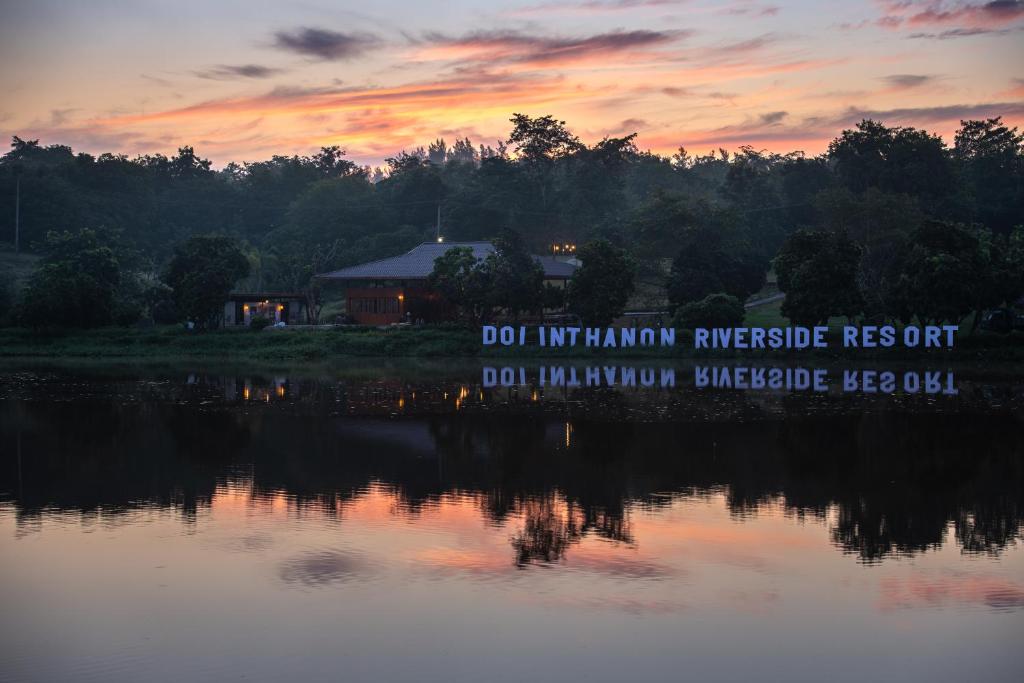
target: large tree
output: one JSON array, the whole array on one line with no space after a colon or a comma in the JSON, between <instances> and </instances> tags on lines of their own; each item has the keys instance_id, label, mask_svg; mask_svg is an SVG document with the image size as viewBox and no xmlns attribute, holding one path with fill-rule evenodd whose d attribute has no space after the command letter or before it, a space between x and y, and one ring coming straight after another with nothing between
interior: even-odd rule
<instances>
[{"instance_id":1,"label":"large tree","mask_svg":"<svg viewBox=\"0 0 1024 683\"><path fill-rule=\"evenodd\" d=\"M1011 228L1024 220L1024 134L1019 133L1016 127L1010 128L998 117L992 119L963 121L955 136L954 155L961 168L961 175L972 197L971 205L973 209L971 219L984 225L998 234L1007 234Z\"/></svg>"},{"instance_id":2,"label":"large tree","mask_svg":"<svg viewBox=\"0 0 1024 683\"><path fill-rule=\"evenodd\" d=\"M173 290L172 296L180 319L193 322L200 328L214 327L219 324L227 296L237 281L247 276L250 268L249 261L233 240L217 234L191 237L176 248L164 275L164 280Z\"/></svg>"},{"instance_id":3,"label":"large tree","mask_svg":"<svg viewBox=\"0 0 1024 683\"><path fill-rule=\"evenodd\" d=\"M507 230L494 240L495 251L486 258L483 266L486 270L490 292L489 300L491 304L502 309L515 320L522 311L540 310L543 300L543 268L531 255L521 237L513 231Z\"/></svg>"},{"instance_id":4,"label":"large tree","mask_svg":"<svg viewBox=\"0 0 1024 683\"><path fill-rule=\"evenodd\" d=\"M911 315L926 323L959 322L972 312L1002 303L999 291L992 287L990 276L992 264L989 251L985 247L983 233L966 226L938 221L926 221L911 234L911 245L902 264L899 286L904 320L909 321Z\"/></svg>"},{"instance_id":5,"label":"large tree","mask_svg":"<svg viewBox=\"0 0 1024 683\"><path fill-rule=\"evenodd\" d=\"M569 282L568 301L569 310L579 315L585 325L606 326L622 313L634 289L635 265L627 253L606 240L597 240L586 244L579 250L578 257L582 263Z\"/></svg>"},{"instance_id":6,"label":"large tree","mask_svg":"<svg viewBox=\"0 0 1024 683\"><path fill-rule=\"evenodd\" d=\"M917 199L908 195L887 193L872 188L858 195L845 188L836 188L819 193L815 200L815 207L821 217L819 229L846 233L861 249L857 275L857 286L863 300L863 312L866 320L876 322L899 317L901 304L896 290L905 253L910 243L911 235L926 217Z\"/></svg>"},{"instance_id":7,"label":"large tree","mask_svg":"<svg viewBox=\"0 0 1024 683\"><path fill-rule=\"evenodd\" d=\"M489 269L485 268L483 262L475 256L472 249L468 247L455 247L447 251L441 256L435 259L433 270L428 279L430 287L442 295L447 302L456 307L459 317L472 320L486 318L491 285L491 277Z\"/></svg>"},{"instance_id":8,"label":"large tree","mask_svg":"<svg viewBox=\"0 0 1024 683\"><path fill-rule=\"evenodd\" d=\"M555 159L572 153L582 148L580 141L566 126L566 122L558 120L549 115L534 117L525 114L515 113L510 120L513 124L513 129L508 139L508 144L512 145L521 158L530 163L548 163Z\"/></svg>"},{"instance_id":9,"label":"large tree","mask_svg":"<svg viewBox=\"0 0 1024 683\"><path fill-rule=\"evenodd\" d=\"M75 232L49 232L45 241L46 254L22 291L18 319L31 327L96 327L110 324L115 321L117 289L121 279L120 266L113 250L101 240L96 231L86 229Z\"/></svg>"},{"instance_id":10,"label":"large tree","mask_svg":"<svg viewBox=\"0 0 1024 683\"><path fill-rule=\"evenodd\" d=\"M941 136L910 127L888 127L878 121L862 120L853 130L846 130L829 145L828 156L835 165L838 176L845 186L856 193L875 187L879 191L909 194L937 202L956 193L956 180L952 161Z\"/></svg>"},{"instance_id":11,"label":"large tree","mask_svg":"<svg viewBox=\"0 0 1024 683\"><path fill-rule=\"evenodd\" d=\"M640 234L666 251L670 244L676 251L667 282L667 293L671 308L687 303L701 300L711 294L723 292L743 301L763 287L767 268L765 259L752 245L745 227L739 222L735 213L712 206L704 202L690 202L663 198L660 203L668 208L666 214L639 222Z\"/></svg>"},{"instance_id":12,"label":"large tree","mask_svg":"<svg viewBox=\"0 0 1024 683\"><path fill-rule=\"evenodd\" d=\"M863 304L857 285L857 277L861 249L843 232L798 230L789 236L774 261L779 288L787 295L781 307L782 314L798 325L826 324L831 316L853 317L861 312Z\"/></svg>"}]
</instances>

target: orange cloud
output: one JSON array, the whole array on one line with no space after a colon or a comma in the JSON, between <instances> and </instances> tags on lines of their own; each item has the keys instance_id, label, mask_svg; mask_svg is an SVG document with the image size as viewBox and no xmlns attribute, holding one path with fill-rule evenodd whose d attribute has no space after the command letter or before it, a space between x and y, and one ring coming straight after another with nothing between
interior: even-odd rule
<instances>
[{"instance_id":1,"label":"orange cloud","mask_svg":"<svg viewBox=\"0 0 1024 683\"><path fill-rule=\"evenodd\" d=\"M266 116L357 111L376 106L386 106L412 108L433 107L448 109L464 104L468 100L493 104L538 99L548 96L562 94L560 77L509 77L498 74L480 74L480 78L465 78L387 87L322 89L318 88L278 88L262 95L214 100L186 107L143 114L118 116L100 120L96 124L118 125L189 119L205 119L227 114L258 114Z\"/></svg>"}]
</instances>

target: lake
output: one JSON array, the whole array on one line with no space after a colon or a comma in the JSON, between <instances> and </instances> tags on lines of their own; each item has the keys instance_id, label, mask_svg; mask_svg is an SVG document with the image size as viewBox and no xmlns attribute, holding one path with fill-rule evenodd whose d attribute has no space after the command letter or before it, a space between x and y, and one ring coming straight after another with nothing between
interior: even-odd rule
<instances>
[{"instance_id":1,"label":"lake","mask_svg":"<svg viewBox=\"0 0 1024 683\"><path fill-rule=\"evenodd\" d=\"M662 680L1020 680L1024 626L1024 374L1012 368L931 366L791 366L604 361L591 366L553 361L410 364L362 359L357 363L308 368L235 369L165 366L0 366L0 681L326 680L593 681Z\"/></svg>"}]
</instances>

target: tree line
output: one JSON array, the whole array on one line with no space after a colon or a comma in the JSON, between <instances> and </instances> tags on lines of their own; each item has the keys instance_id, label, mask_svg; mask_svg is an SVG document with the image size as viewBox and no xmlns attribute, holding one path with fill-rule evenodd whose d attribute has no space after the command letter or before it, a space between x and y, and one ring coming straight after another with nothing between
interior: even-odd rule
<instances>
[{"instance_id":1,"label":"tree line","mask_svg":"<svg viewBox=\"0 0 1024 683\"><path fill-rule=\"evenodd\" d=\"M240 289L307 291L316 298L313 274L399 253L441 233L448 241L498 239L507 258L461 283L443 273L476 268L464 263L441 264L435 285L468 294L479 314L485 301L513 311L531 309L520 300L556 302L557 293L543 292L523 254L548 253L552 243L579 243L582 267L568 289L570 308L589 321L606 320L628 305L673 310L679 325L742 315L742 302L761 289L772 266L786 298L782 312L797 322L816 322L838 314L874 320L958 320L972 312L1013 303L1024 289L1024 136L998 119L963 121L951 145L927 131L866 120L838 135L820 156L768 153L749 147L695 156L683 147L670 157L638 149L633 134L586 145L554 116L513 115L509 137L493 146L441 140L387 159L385 168L360 167L334 146L308 156L274 156L268 161L232 163L217 171L190 146L171 156L74 153L70 147L14 138L10 151L0 158L0 240L13 240L16 201L21 248L43 256L34 275L16 293L10 282L0 282L0 314L4 319L86 326L144 319L159 321L203 317L181 289L218 285L210 296L222 297L225 277ZM193 240L221 238L215 247Z\"/></svg>"}]
</instances>

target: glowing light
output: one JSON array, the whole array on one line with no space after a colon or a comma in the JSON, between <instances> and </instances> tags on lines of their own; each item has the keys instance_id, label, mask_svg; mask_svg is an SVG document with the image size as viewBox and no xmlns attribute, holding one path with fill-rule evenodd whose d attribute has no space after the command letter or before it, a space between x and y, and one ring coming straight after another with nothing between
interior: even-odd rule
<instances>
[{"instance_id":1,"label":"glowing light","mask_svg":"<svg viewBox=\"0 0 1024 683\"><path fill-rule=\"evenodd\" d=\"M442 236L438 236L437 238L437 242L440 243L441 243L445 240L444 239Z\"/></svg>"}]
</instances>

